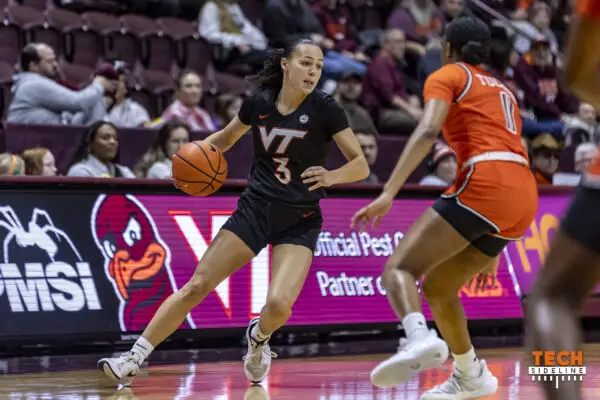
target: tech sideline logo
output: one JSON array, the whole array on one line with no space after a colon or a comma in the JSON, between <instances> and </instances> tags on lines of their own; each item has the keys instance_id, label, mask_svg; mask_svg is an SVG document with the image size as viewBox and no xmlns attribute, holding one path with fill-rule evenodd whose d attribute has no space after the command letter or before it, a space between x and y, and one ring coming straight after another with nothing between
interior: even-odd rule
<instances>
[{"instance_id":1,"label":"tech sideline logo","mask_svg":"<svg viewBox=\"0 0 600 400\"><path fill-rule=\"evenodd\" d=\"M554 381L557 389L560 381L583 381L583 376L586 375L586 368L583 364L583 351L532 351L533 361L534 365L529 367L528 373L532 376L532 381Z\"/></svg>"}]
</instances>

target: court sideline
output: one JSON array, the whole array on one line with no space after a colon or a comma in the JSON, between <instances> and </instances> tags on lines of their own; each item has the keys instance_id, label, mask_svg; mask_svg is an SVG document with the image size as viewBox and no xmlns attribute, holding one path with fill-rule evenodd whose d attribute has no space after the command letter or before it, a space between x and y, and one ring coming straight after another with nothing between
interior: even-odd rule
<instances>
[{"instance_id":1,"label":"court sideline","mask_svg":"<svg viewBox=\"0 0 600 400\"><path fill-rule=\"evenodd\" d=\"M145 369L148 375L136 378L134 388L119 390L94 366L95 355L74 357L65 356L53 361L55 372L27 373L39 369L49 362L49 357L23 359L18 362L0 359L0 370L4 374L0 380L0 399L15 400L62 400L105 399L116 400L137 399L144 400L191 399L214 400L280 400L371 400L418 400L421 393L446 379L447 375L443 370L432 370L393 390L379 390L369 383L369 370L386 355L374 355L281 359L275 360L269 378L260 387L250 388L244 375L241 362L188 362L151 366ZM530 361L520 348L480 350L479 355L487 360L490 369L500 380L500 391L489 400L541 399L541 393L526 371ZM587 368L587 374L584 378L584 399L600 399L600 344L591 344L584 347L584 364ZM154 356L165 358L158 353Z\"/></svg>"}]
</instances>

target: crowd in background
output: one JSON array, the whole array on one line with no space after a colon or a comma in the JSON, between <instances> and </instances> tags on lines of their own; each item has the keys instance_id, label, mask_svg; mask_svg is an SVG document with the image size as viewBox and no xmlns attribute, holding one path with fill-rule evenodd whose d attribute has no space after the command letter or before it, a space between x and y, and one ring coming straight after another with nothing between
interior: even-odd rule
<instances>
[{"instance_id":1,"label":"crowd in background","mask_svg":"<svg viewBox=\"0 0 600 400\"><path fill-rule=\"evenodd\" d=\"M441 38L446 25L460 15L476 15L489 23L492 31L491 56L484 68L513 91L519 102L523 124L523 144L529 150L532 168L539 184L576 185L581 171L595 156L599 138L597 112L591 105L580 102L561 85L562 53L572 5L570 1L486 0L485 4L513 21L515 25L508 25L464 0L422 0L374 1L370 10L376 17L357 12L364 4L359 0L265 0L239 1L233 0L170 0L120 1L102 0L103 11L117 13L138 12L154 18L195 16L196 35L210 45L215 69L241 78L260 69L269 48L284 46L287 41L305 37L313 40L323 48L325 59L320 88L335 96L344 109L370 164L376 163L380 135L409 135L423 115L422 89L427 76L440 67ZM118 53L103 53L88 83L75 88L60 77L61 55L47 43L31 42L22 49L16 68L10 102L4 114L7 123L86 125L88 129L84 143L65 175L83 177L111 177L168 179L170 175L170 158L190 137L190 131L210 132L225 126L237 113L244 98L244 92L223 90L216 93L207 90L206 75L195 69L171 68L167 79L173 79L173 90L157 116L129 95L131 76L140 73L140 66L125 62ZM0 174L56 175L53 155L48 149L36 148L19 155L0 154ZM158 131L155 143L136 165L125 166L118 163L119 129L123 127L144 127ZM449 186L456 176L456 156L441 140L434 147L428 159L429 173L420 180L422 185ZM559 172L559 160L563 151L573 152L574 168L569 172ZM75 3L82 3L80 13L92 6L88 1L57 0L46 5L54 7L73 7ZM372 172L365 183L379 183L379 178ZM207 92L213 99L210 105L206 100Z\"/></svg>"}]
</instances>

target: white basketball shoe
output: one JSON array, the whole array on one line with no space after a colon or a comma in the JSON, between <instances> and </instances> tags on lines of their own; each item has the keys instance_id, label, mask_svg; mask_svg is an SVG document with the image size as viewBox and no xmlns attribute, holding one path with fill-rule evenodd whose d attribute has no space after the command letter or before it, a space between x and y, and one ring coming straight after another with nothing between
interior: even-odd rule
<instances>
[{"instance_id":1,"label":"white basketball shoe","mask_svg":"<svg viewBox=\"0 0 600 400\"><path fill-rule=\"evenodd\" d=\"M479 373L474 377L463 373L458 370L455 363L453 373L447 381L437 386L426 392L421 396L420 400L457 400L476 399L495 394L498 388L498 381L496 377L491 374L484 360L479 359L478 362Z\"/></svg>"},{"instance_id":2,"label":"white basketball shoe","mask_svg":"<svg viewBox=\"0 0 600 400\"><path fill-rule=\"evenodd\" d=\"M104 372L106 376L124 386L130 386L134 377L140 373L139 356L129 351L117 357L107 358L100 359L97 364L100 369Z\"/></svg>"},{"instance_id":3,"label":"white basketball shoe","mask_svg":"<svg viewBox=\"0 0 600 400\"><path fill-rule=\"evenodd\" d=\"M390 387L394 387L408 381L416 374L422 371L440 367L449 358L449 350L447 344L443 340L439 338L435 330L430 330L427 334L422 337L409 340L405 338L400 339L400 346L398 349L398 353L376 366L371 373L371 382L376 386L381 388Z\"/></svg>"},{"instance_id":4,"label":"white basketball shoe","mask_svg":"<svg viewBox=\"0 0 600 400\"><path fill-rule=\"evenodd\" d=\"M278 356L270 350L268 339L260 342L253 338L251 334L253 328L259 321L259 316L250 321L249 325L246 332L247 346L248 346L247 353L243 358L245 375L249 381L256 384L262 382L268 373L271 365L272 359Z\"/></svg>"}]
</instances>

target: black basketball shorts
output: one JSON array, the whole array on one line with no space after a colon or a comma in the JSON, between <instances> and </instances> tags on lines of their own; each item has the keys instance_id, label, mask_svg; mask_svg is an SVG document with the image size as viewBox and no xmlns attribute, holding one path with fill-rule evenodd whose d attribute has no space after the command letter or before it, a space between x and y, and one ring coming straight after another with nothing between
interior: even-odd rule
<instances>
[{"instance_id":1,"label":"black basketball shorts","mask_svg":"<svg viewBox=\"0 0 600 400\"><path fill-rule=\"evenodd\" d=\"M471 242L471 245L476 248L489 257L495 257L499 255L510 241L493 235L497 231L495 227L487 221L465 208L459 204L456 197L440 197L433 205L433 209L449 223L464 237Z\"/></svg>"},{"instance_id":2,"label":"black basketball shorts","mask_svg":"<svg viewBox=\"0 0 600 400\"><path fill-rule=\"evenodd\" d=\"M222 228L230 231L235 234L250 247L256 255L269 244L273 246L281 244L292 244L306 247L314 251L322 226L322 214L319 205L307 206L294 206L273 201L247 189L239 198L237 209L227 221Z\"/></svg>"},{"instance_id":3,"label":"black basketball shorts","mask_svg":"<svg viewBox=\"0 0 600 400\"><path fill-rule=\"evenodd\" d=\"M588 187L584 185L579 185L563 220L562 219L561 230L583 245L597 253L600 254L600 188L592 187Z\"/></svg>"}]
</instances>

